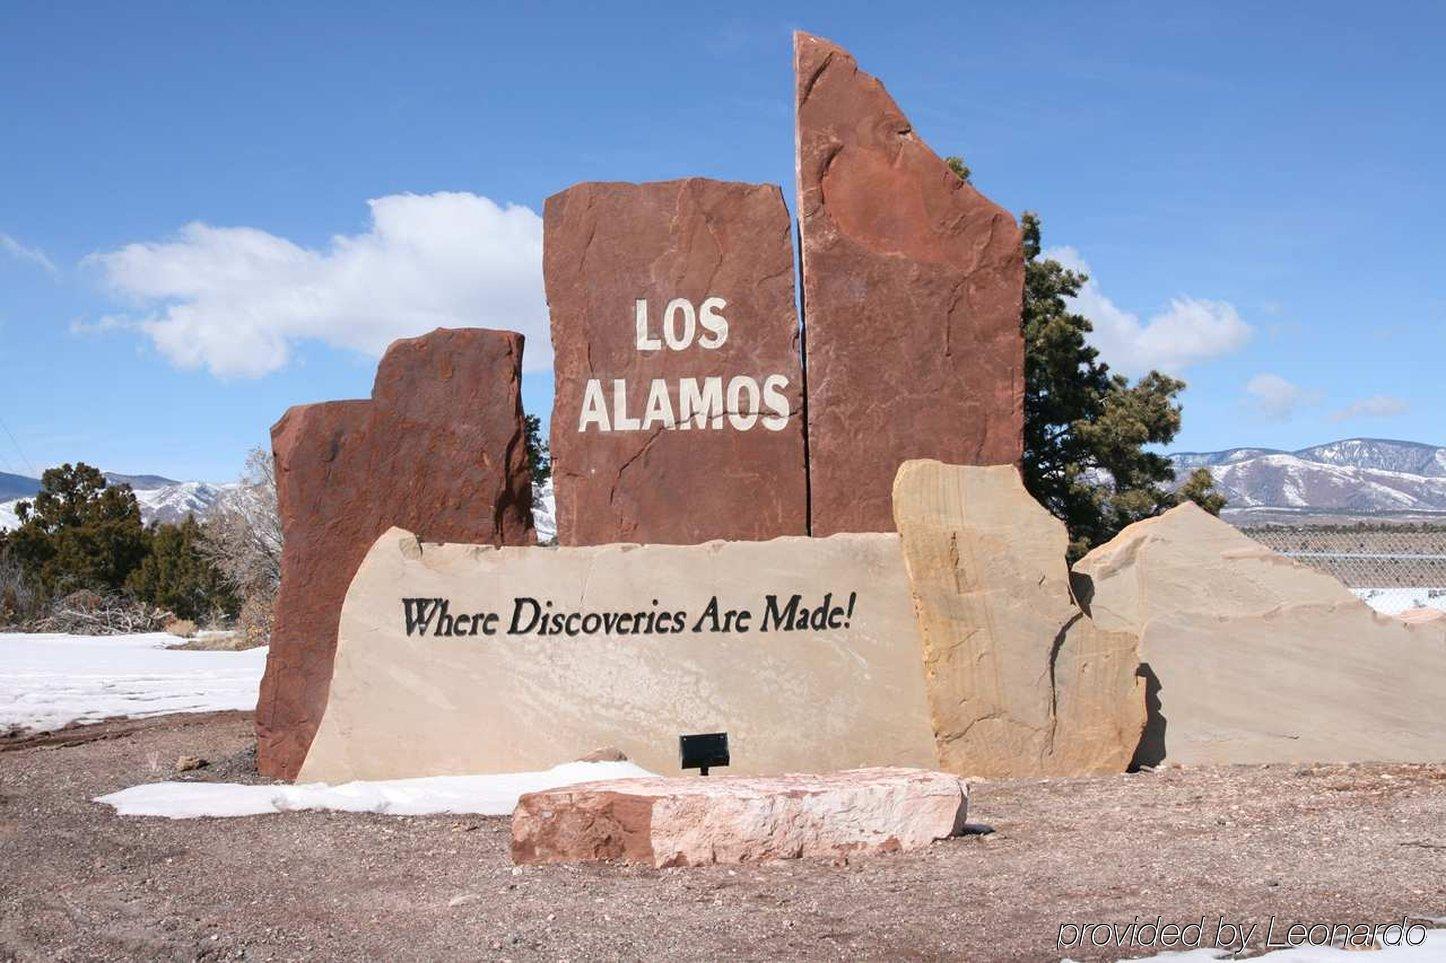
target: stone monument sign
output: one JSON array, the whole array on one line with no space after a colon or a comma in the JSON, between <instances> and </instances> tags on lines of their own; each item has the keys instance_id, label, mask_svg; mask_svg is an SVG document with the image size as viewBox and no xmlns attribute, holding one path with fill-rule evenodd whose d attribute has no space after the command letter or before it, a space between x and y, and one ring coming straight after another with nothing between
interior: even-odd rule
<instances>
[{"instance_id":1,"label":"stone monument sign","mask_svg":"<svg viewBox=\"0 0 1446 963\"><path fill-rule=\"evenodd\" d=\"M579 184L546 201L544 271L557 362L552 432L560 548L534 547L520 385L521 336L498 331L440 331L393 345L381 362L372 399L295 407L272 429L285 548L277 620L257 714L262 773L326 781L544 769L610 744L656 773L677 773L679 735L727 731L734 773L912 766L1010 778L1121 771L1130 763L1440 759L1446 622L1409 626L1372 612L1327 576L1300 568L1190 505L1133 526L1068 570L1066 529L1026 493L1018 472L1023 422L1022 249L1015 221L926 148L883 87L834 43L798 33L796 96L803 325L795 309L789 218L778 187L706 180ZM646 861L701 860L703 849L670 847L656 797L625 799L632 851ZM546 859L572 852L528 836L525 856ZM584 823L616 804L590 795L576 805ZM807 806L785 820L807 826Z\"/></svg>"}]
</instances>

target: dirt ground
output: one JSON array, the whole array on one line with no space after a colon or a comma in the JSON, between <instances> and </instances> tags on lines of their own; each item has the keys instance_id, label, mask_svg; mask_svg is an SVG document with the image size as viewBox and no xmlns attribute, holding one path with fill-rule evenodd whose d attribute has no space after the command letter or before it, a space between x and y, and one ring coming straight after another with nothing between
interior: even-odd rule
<instances>
[{"instance_id":1,"label":"dirt ground","mask_svg":"<svg viewBox=\"0 0 1446 963\"><path fill-rule=\"evenodd\" d=\"M299 813L232 819L181 820L118 817L91 797L143 782L167 779L179 754L196 754L216 763L196 778L253 781L249 714L223 713L102 724L35 740L0 740L0 959L760 959L764 958L1032 960L1093 959L1148 955L1142 948L1102 951L1057 946L1061 923L1200 920L1304 922L1383 922L1406 915L1446 918L1446 766L1288 766L1179 769L1096 778L975 782L970 821L994 827L914 853L858 859L842 866L802 862L668 870L607 866L513 868L506 819Z\"/></svg>"}]
</instances>

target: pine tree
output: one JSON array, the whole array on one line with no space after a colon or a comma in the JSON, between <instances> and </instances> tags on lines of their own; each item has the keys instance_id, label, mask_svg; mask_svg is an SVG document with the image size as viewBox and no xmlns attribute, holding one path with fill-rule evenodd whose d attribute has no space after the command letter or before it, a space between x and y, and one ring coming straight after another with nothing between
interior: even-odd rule
<instances>
[{"instance_id":1,"label":"pine tree","mask_svg":"<svg viewBox=\"0 0 1446 963\"><path fill-rule=\"evenodd\" d=\"M121 590L129 576L149 552L149 541L134 494L127 485L109 486L101 472L83 463L46 470L41 477L42 488L33 501L21 501L15 510L21 524L5 540L6 548L45 597L56 597L80 589L113 592Z\"/></svg>"},{"instance_id":2,"label":"pine tree","mask_svg":"<svg viewBox=\"0 0 1446 963\"><path fill-rule=\"evenodd\" d=\"M156 524L150 531L150 552L126 580L126 588L136 598L172 612L180 618L201 622L210 620L219 615L235 616L240 603L220 570L203 552L204 530L193 517L189 516L180 524Z\"/></svg>"},{"instance_id":3,"label":"pine tree","mask_svg":"<svg viewBox=\"0 0 1446 963\"><path fill-rule=\"evenodd\" d=\"M1041 255L1041 220L1028 211L1022 217L1026 271L1023 319L1025 346L1025 432L1022 471L1026 488L1069 528L1072 559L1112 537L1124 527L1189 499L1217 515L1226 499L1214 490L1208 471L1195 473L1177 493L1169 487L1176 477L1169 459L1145 447L1169 444L1181 428L1181 408L1177 399L1186 383L1152 370L1134 383L1111 371L1085 337L1093 330L1088 319L1069 310L1067 300L1078 294L1088 277Z\"/></svg>"},{"instance_id":4,"label":"pine tree","mask_svg":"<svg viewBox=\"0 0 1446 963\"><path fill-rule=\"evenodd\" d=\"M1069 310L1068 300L1078 294L1088 277L1042 255L1040 218L1026 211L1021 219L1026 267L1022 324L1025 346L1025 418L1022 474L1026 489L1068 527L1071 560L1114 536L1126 526L1190 499L1213 514L1219 514L1227 499L1215 490L1209 470L1197 469L1177 491L1170 488L1176 477L1169 459L1146 448L1169 444L1180 430L1182 381L1152 370L1134 383L1111 371L1085 337L1094 329L1087 318ZM944 162L966 183L972 172L962 157L950 156Z\"/></svg>"},{"instance_id":5,"label":"pine tree","mask_svg":"<svg viewBox=\"0 0 1446 963\"><path fill-rule=\"evenodd\" d=\"M540 418L533 414L526 414L524 418L525 426L525 444L531 468L532 480L535 485L542 485L551 477L550 446L542 439Z\"/></svg>"},{"instance_id":6,"label":"pine tree","mask_svg":"<svg viewBox=\"0 0 1446 963\"><path fill-rule=\"evenodd\" d=\"M1183 484L1178 488L1177 495L1180 501L1188 500L1192 501L1211 514L1218 516L1229 500L1214 487L1214 477L1208 469L1202 467L1194 469Z\"/></svg>"}]
</instances>

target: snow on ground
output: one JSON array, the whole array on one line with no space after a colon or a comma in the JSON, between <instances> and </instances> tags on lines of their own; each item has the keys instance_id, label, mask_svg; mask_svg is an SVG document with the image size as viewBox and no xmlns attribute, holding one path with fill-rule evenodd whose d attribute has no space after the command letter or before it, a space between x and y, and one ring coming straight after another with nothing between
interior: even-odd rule
<instances>
[{"instance_id":1,"label":"snow on ground","mask_svg":"<svg viewBox=\"0 0 1446 963\"><path fill-rule=\"evenodd\" d=\"M1419 608L1428 608L1446 611L1446 588L1403 588L1397 587L1375 588L1362 587L1350 589L1353 593L1377 611L1389 615L1399 615L1407 610Z\"/></svg>"},{"instance_id":2,"label":"snow on ground","mask_svg":"<svg viewBox=\"0 0 1446 963\"><path fill-rule=\"evenodd\" d=\"M326 810L411 815L447 813L472 813L496 816L512 814L520 794L598 780L643 777L653 774L630 762L570 762L545 771L487 775L441 776L330 785L319 783L295 785L253 785L194 782L167 782L144 784L95 798L125 816L161 816L174 819L208 816L223 817L255 815L300 810Z\"/></svg>"},{"instance_id":3,"label":"snow on ground","mask_svg":"<svg viewBox=\"0 0 1446 963\"><path fill-rule=\"evenodd\" d=\"M0 731L13 726L42 732L76 722L91 722L114 716L146 716L177 712L195 712L254 708L266 657L265 647L238 652L167 650L178 638L162 633L103 636L0 633Z\"/></svg>"},{"instance_id":4,"label":"snow on ground","mask_svg":"<svg viewBox=\"0 0 1446 963\"><path fill-rule=\"evenodd\" d=\"M1268 963L1359 963L1366 958L1371 963L1440 963L1446 959L1446 929L1427 929L1419 924L1412 926L1408 937L1398 934L1396 926L1383 929L1381 939L1394 945L1382 945L1379 950L1363 952L1363 948L1349 950L1335 946L1306 945L1292 946L1268 951L1255 959ZM1202 947L1185 951L1166 951L1150 957L1130 958L1130 963L1206 963L1234 957L1213 947ZM1279 922L1274 940L1285 942L1285 930L1289 924ZM1429 924L1439 926L1442 921L1438 919ZM1409 946L1407 940L1421 942Z\"/></svg>"}]
</instances>

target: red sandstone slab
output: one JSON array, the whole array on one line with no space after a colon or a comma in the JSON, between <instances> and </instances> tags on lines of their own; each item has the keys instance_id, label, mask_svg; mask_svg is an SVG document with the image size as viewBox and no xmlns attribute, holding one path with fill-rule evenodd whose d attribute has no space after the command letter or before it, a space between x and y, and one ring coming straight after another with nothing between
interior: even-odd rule
<instances>
[{"instance_id":1,"label":"red sandstone slab","mask_svg":"<svg viewBox=\"0 0 1446 963\"><path fill-rule=\"evenodd\" d=\"M853 57L827 39L796 33L798 179L808 390L808 428L812 534L892 530L890 491L897 468L906 459L931 458L952 464L1004 464L1018 462L1023 446L1022 237L1011 215L959 178L915 135L910 122L876 78L860 71Z\"/></svg>"},{"instance_id":2,"label":"red sandstone slab","mask_svg":"<svg viewBox=\"0 0 1446 963\"><path fill-rule=\"evenodd\" d=\"M440 329L423 336L394 342L379 364L372 398L292 407L272 429L279 509L283 528L282 580L276 606L276 619L257 707L258 765L262 774L293 779L307 753L326 704L342 603L354 573L376 538L393 526L405 527L427 540L513 545L533 544L530 477L520 396L522 335L482 329Z\"/></svg>"},{"instance_id":3,"label":"red sandstone slab","mask_svg":"<svg viewBox=\"0 0 1446 963\"><path fill-rule=\"evenodd\" d=\"M789 218L778 187L693 178L659 183L582 183L549 198L545 207L544 267L555 355L556 389L551 435L559 544L575 545L635 542L690 544L714 539L755 540L806 533L806 485L802 415L802 387Z\"/></svg>"},{"instance_id":4,"label":"red sandstone slab","mask_svg":"<svg viewBox=\"0 0 1446 963\"><path fill-rule=\"evenodd\" d=\"M967 814L968 787L959 777L923 769L873 768L822 774L796 774L773 777L717 776L689 778L650 778L601 781L522 795L512 818L512 856L517 864L611 860L665 867L792 858L823 858L913 850L962 831Z\"/></svg>"}]
</instances>

